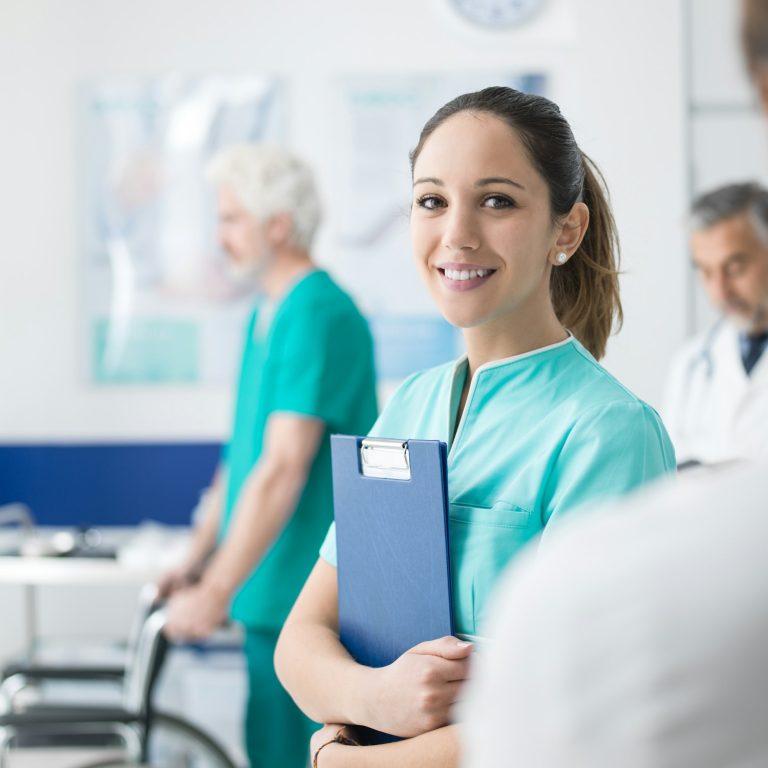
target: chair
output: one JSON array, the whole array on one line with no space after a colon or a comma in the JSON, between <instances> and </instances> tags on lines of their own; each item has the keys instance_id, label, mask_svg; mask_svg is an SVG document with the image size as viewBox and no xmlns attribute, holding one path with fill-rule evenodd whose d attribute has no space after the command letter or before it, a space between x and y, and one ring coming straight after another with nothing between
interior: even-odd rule
<instances>
[{"instance_id":1,"label":"chair","mask_svg":"<svg viewBox=\"0 0 768 768\"><path fill-rule=\"evenodd\" d=\"M0 690L4 695L7 711L0 713L0 768L5 768L8 752L16 742L42 736L52 737L76 734L111 735L122 742L128 760L138 763L153 760L152 745L163 734L171 734L186 756L181 764L217 768L238 768L223 747L212 737L196 726L180 717L157 711L152 705L152 693L169 644L162 632L165 622L165 612L161 609L152 611L145 618L136 634L126 668L120 671L113 669L56 667L48 670L34 666L18 670L4 681ZM26 707L16 706L17 694L32 681L54 680L69 680L122 679L122 700L120 706L36 703ZM169 765L169 757L164 755L162 765ZM112 761L98 765L124 764Z\"/></svg>"}]
</instances>

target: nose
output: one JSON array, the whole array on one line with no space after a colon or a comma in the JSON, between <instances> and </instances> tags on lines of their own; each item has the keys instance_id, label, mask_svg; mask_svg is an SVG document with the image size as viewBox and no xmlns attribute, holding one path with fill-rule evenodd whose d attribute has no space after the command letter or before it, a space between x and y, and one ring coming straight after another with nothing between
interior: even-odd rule
<instances>
[{"instance_id":1,"label":"nose","mask_svg":"<svg viewBox=\"0 0 768 768\"><path fill-rule=\"evenodd\" d=\"M478 224L474 216L467 206L454 205L448 210L448 215L444 217L445 228L443 232L442 243L444 247L452 251L475 250L479 247L480 241Z\"/></svg>"},{"instance_id":2,"label":"nose","mask_svg":"<svg viewBox=\"0 0 768 768\"><path fill-rule=\"evenodd\" d=\"M732 291L729 279L726 275L721 272L716 272L710 277L708 287L711 298L716 304L720 305L726 302L732 295Z\"/></svg>"},{"instance_id":3,"label":"nose","mask_svg":"<svg viewBox=\"0 0 768 768\"><path fill-rule=\"evenodd\" d=\"M227 237L226 230L223 224L218 224L216 231L216 236L217 242L220 248L225 249L227 245Z\"/></svg>"}]
</instances>

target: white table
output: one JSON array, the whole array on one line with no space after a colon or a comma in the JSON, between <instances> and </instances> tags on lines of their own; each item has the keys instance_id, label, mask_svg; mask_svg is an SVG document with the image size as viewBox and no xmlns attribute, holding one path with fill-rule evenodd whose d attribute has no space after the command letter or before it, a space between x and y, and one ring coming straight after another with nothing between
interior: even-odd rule
<instances>
[{"instance_id":1,"label":"white table","mask_svg":"<svg viewBox=\"0 0 768 768\"><path fill-rule=\"evenodd\" d=\"M113 559L61 557L40 557L0 556L0 584L17 585L25 590L25 640L28 648L32 648L38 636L38 613L37 588L44 586L106 586L115 585L139 587L156 579L165 569L165 565L154 565L132 566Z\"/></svg>"},{"instance_id":2,"label":"white table","mask_svg":"<svg viewBox=\"0 0 768 768\"><path fill-rule=\"evenodd\" d=\"M138 585L154 580L164 568L147 566L141 567L127 565L112 559L63 557L32 557L0 556L0 583L33 586L54 585L58 586L71 585L109 584Z\"/></svg>"}]
</instances>

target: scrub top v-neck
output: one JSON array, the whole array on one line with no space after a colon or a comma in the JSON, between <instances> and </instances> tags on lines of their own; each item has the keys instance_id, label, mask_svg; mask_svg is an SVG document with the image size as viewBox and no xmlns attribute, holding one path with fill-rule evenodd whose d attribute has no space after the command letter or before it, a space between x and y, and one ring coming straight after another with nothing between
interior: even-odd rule
<instances>
[{"instance_id":1,"label":"scrub top v-neck","mask_svg":"<svg viewBox=\"0 0 768 768\"><path fill-rule=\"evenodd\" d=\"M615 380L572 336L563 342L481 366L473 376L462 415L456 415L467 373L466 358L416 374L405 381L392 397L369 434L376 437L403 439L437 439L448 443L449 524L455 627L458 633L481 635L490 593L503 569L524 545L550 525L578 508L593 507L600 501L626 493L675 469L673 448L657 413ZM336 564L335 532L331 526L320 555L331 564Z\"/></svg>"}]
</instances>

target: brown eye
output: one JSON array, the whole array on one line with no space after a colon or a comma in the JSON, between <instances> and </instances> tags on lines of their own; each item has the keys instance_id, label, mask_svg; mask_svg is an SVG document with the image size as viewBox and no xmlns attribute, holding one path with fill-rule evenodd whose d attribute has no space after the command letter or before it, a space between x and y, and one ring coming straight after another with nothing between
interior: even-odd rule
<instances>
[{"instance_id":1,"label":"brown eye","mask_svg":"<svg viewBox=\"0 0 768 768\"><path fill-rule=\"evenodd\" d=\"M494 194L486 197L483 201L483 206L494 209L503 209L516 207L515 202L507 196Z\"/></svg>"},{"instance_id":2,"label":"brown eye","mask_svg":"<svg viewBox=\"0 0 768 768\"><path fill-rule=\"evenodd\" d=\"M749 261L745 258L737 258L727 264L724 271L727 276L731 277L735 277L743 273L748 266Z\"/></svg>"},{"instance_id":3,"label":"brown eye","mask_svg":"<svg viewBox=\"0 0 768 768\"><path fill-rule=\"evenodd\" d=\"M417 199L416 204L421 207L427 210L434 210L445 206L445 202L440 197L433 195L425 195Z\"/></svg>"}]
</instances>

